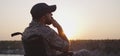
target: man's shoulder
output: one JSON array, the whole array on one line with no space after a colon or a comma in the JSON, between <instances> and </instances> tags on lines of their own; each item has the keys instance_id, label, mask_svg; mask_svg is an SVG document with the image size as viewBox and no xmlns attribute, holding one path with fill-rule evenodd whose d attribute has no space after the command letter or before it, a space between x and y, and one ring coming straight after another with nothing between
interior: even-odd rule
<instances>
[{"instance_id":1,"label":"man's shoulder","mask_svg":"<svg viewBox=\"0 0 120 56\"><path fill-rule=\"evenodd\" d=\"M39 34L43 33L44 34L45 33L46 34L50 33L55 32L53 29L48 26L35 26L31 27L27 27L24 31L24 33L30 33Z\"/></svg>"}]
</instances>

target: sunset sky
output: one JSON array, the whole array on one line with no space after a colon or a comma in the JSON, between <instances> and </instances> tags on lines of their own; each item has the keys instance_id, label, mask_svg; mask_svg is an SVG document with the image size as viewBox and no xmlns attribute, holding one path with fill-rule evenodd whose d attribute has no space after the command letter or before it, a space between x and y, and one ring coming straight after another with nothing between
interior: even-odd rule
<instances>
[{"instance_id":1,"label":"sunset sky","mask_svg":"<svg viewBox=\"0 0 120 56\"><path fill-rule=\"evenodd\" d=\"M28 26L31 21L32 17L31 19L30 11L33 5L37 3L44 2L48 4L48 5L52 5L56 4L57 6L57 10L53 13L53 17L58 21L63 28L65 32L69 39L103 39L120 39L120 0L0 0L0 40L18 40L22 39L20 37L22 36L16 36L15 38L11 38L10 34L14 32L23 32L26 27Z\"/></svg>"}]
</instances>

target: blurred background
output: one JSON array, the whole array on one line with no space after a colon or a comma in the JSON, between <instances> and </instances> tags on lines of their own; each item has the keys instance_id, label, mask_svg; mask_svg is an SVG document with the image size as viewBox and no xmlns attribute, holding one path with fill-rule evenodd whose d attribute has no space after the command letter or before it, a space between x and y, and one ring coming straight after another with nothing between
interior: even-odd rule
<instances>
[{"instance_id":1,"label":"blurred background","mask_svg":"<svg viewBox=\"0 0 120 56\"><path fill-rule=\"evenodd\" d=\"M11 0L13 1L5 0L0 0L0 19L0 40L18 40L22 39L20 37L22 36L18 36L15 38L9 38L11 37L10 35L11 33L19 31L19 32L23 32L26 27L28 26L32 19L31 16L30 11L33 5L35 5L37 3L44 2L48 4L48 5L52 5L56 4L57 5L57 9L54 13L53 11L53 17L60 23L64 30L66 35L67 35L70 40L83 39L120 39L120 5L120 0L74 0L76 1L70 0L36 0Z\"/></svg>"}]
</instances>

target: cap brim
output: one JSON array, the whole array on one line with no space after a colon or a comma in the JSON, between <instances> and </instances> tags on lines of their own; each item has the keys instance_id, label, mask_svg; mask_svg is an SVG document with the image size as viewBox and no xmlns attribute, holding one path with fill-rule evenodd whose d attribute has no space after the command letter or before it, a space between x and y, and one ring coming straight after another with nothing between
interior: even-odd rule
<instances>
[{"instance_id":1,"label":"cap brim","mask_svg":"<svg viewBox=\"0 0 120 56\"><path fill-rule=\"evenodd\" d=\"M56 5L53 5L49 6L49 12L54 12L56 9Z\"/></svg>"}]
</instances>

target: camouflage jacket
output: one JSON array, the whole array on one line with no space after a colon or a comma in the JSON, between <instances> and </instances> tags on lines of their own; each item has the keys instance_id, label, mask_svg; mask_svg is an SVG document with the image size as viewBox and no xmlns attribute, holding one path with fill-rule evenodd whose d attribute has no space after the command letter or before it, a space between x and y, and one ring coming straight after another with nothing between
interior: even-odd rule
<instances>
[{"instance_id":1,"label":"camouflage jacket","mask_svg":"<svg viewBox=\"0 0 120 56\"><path fill-rule=\"evenodd\" d=\"M46 47L45 45L46 51L48 56L56 56L56 51L61 51L65 49L65 48L69 46L69 43L66 41L61 39L61 37L51 28L49 26L43 25L34 21L32 21L29 25L29 27L28 27L24 30L22 40L29 40L29 36L34 35L41 35L46 41L45 40L46 44L45 43ZM51 48L50 45L52 45L56 47L61 48L59 49ZM34 38L34 37L33 36L33 38ZM38 45L39 45L39 44L38 43Z\"/></svg>"}]
</instances>

